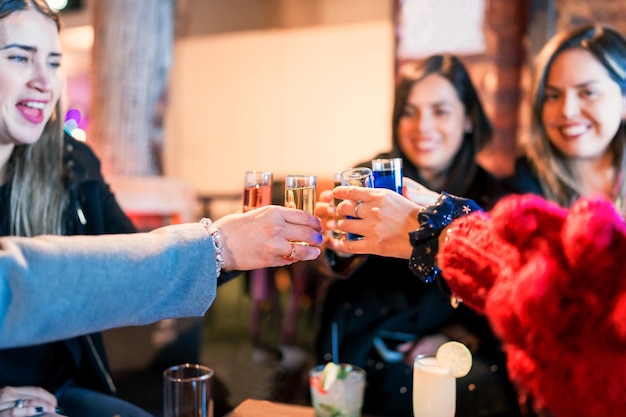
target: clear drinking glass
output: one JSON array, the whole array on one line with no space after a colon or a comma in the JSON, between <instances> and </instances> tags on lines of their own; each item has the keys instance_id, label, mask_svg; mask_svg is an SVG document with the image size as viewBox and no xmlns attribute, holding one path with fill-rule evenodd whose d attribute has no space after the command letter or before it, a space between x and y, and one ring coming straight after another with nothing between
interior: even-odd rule
<instances>
[{"instance_id":1,"label":"clear drinking glass","mask_svg":"<svg viewBox=\"0 0 626 417\"><path fill-rule=\"evenodd\" d=\"M299 209L307 212L314 215L314 210L316 198L316 176L308 175L294 175L290 174L285 176L285 206L291 208Z\"/></svg>"},{"instance_id":2,"label":"clear drinking glass","mask_svg":"<svg viewBox=\"0 0 626 417\"><path fill-rule=\"evenodd\" d=\"M414 361L413 384L413 413L414 417L454 417L456 405L456 378L452 375L450 370L439 366L435 354L429 354L427 355L418 355Z\"/></svg>"},{"instance_id":3,"label":"clear drinking glass","mask_svg":"<svg viewBox=\"0 0 626 417\"><path fill-rule=\"evenodd\" d=\"M164 382L164 417L213 417L213 400L212 396L213 390L214 371L210 368L201 365L186 363L168 368L163 372Z\"/></svg>"},{"instance_id":4,"label":"clear drinking glass","mask_svg":"<svg viewBox=\"0 0 626 417\"><path fill-rule=\"evenodd\" d=\"M374 183L373 173L371 169L366 167L357 167L345 170L340 173L341 185L348 186L373 187Z\"/></svg>"},{"instance_id":5,"label":"clear drinking glass","mask_svg":"<svg viewBox=\"0 0 626 417\"><path fill-rule=\"evenodd\" d=\"M271 172L261 171L246 171L244 181L243 207L243 211L246 212L258 207L270 205L272 201L272 191L273 175Z\"/></svg>"},{"instance_id":6,"label":"clear drinking glass","mask_svg":"<svg viewBox=\"0 0 626 417\"><path fill-rule=\"evenodd\" d=\"M346 364L338 364L345 373L345 378L337 378L326 392L321 385L321 375L325 365L320 365L311 369L309 373L312 403L316 417L360 417L364 393L366 377L365 371L357 366Z\"/></svg>"},{"instance_id":7,"label":"clear drinking glass","mask_svg":"<svg viewBox=\"0 0 626 417\"><path fill-rule=\"evenodd\" d=\"M301 210L313 215L316 201L316 176L310 175L296 175L290 174L285 176L285 207L293 208ZM291 242L291 243L308 246L308 242Z\"/></svg>"},{"instance_id":8,"label":"clear drinking glass","mask_svg":"<svg viewBox=\"0 0 626 417\"><path fill-rule=\"evenodd\" d=\"M356 167L341 172L341 185L348 186L357 186L370 188L374 187L374 177L371 169L366 167ZM363 236L352 233L347 233L347 240L358 240L363 239ZM347 216L348 219L355 219L351 216Z\"/></svg>"},{"instance_id":9,"label":"clear drinking glass","mask_svg":"<svg viewBox=\"0 0 626 417\"><path fill-rule=\"evenodd\" d=\"M403 181L403 169L402 158L394 158L388 159L382 158L372 160L372 168L374 179L374 187L379 188L385 188L396 192L402 195Z\"/></svg>"}]
</instances>

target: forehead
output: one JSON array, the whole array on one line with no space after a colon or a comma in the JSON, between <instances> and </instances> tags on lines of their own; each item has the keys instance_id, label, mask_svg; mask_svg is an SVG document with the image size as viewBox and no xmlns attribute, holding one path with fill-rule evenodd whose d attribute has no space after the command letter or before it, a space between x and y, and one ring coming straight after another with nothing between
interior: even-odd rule
<instances>
[{"instance_id":1,"label":"forehead","mask_svg":"<svg viewBox=\"0 0 626 417\"><path fill-rule=\"evenodd\" d=\"M424 103L443 102L460 103L457 91L451 82L443 76L438 74L430 74L421 80L413 84L407 101L413 103Z\"/></svg>"},{"instance_id":2,"label":"forehead","mask_svg":"<svg viewBox=\"0 0 626 417\"><path fill-rule=\"evenodd\" d=\"M554 60L547 75L547 83L552 86L563 87L578 85L589 82L606 81L612 81L607 70L589 51L579 48L562 51Z\"/></svg>"},{"instance_id":3,"label":"forehead","mask_svg":"<svg viewBox=\"0 0 626 417\"><path fill-rule=\"evenodd\" d=\"M15 12L0 20L0 47L10 44L15 43L23 45L35 46L39 49L48 49L57 52L61 51L60 40L56 25L54 21L36 10L28 10Z\"/></svg>"}]
</instances>

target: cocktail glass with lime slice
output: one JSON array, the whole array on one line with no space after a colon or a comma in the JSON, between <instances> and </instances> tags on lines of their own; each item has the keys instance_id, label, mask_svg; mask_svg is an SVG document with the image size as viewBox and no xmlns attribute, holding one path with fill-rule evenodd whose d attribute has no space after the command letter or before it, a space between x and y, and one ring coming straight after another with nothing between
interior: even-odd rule
<instances>
[{"instance_id":1,"label":"cocktail glass with lime slice","mask_svg":"<svg viewBox=\"0 0 626 417\"><path fill-rule=\"evenodd\" d=\"M456 379L465 376L470 371L472 364L472 355L468 348L461 343L453 341L442 344L435 354L418 355L414 362L413 385L413 411L414 417L454 417L456 405Z\"/></svg>"},{"instance_id":2,"label":"cocktail glass with lime slice","mask_svg":"<svg viewBox=\"0 0 626 417\"><path fill-rule=\"evenodd\" d=\"M337 364L331 362L325 365L320 365L312 368L309 374L312 403L317 417L360 417L366 378L364 369L348 364Z\"/></svg>"}]
</instances>

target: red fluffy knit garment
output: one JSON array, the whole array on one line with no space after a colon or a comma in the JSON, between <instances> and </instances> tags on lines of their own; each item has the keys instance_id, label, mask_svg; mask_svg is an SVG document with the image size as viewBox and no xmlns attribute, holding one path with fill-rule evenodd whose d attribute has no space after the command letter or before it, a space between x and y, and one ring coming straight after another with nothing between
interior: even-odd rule
<instances>
[{"instance_id":1,"label":"red fluffy knit garment","mask_svg":"<svg viewBox=\"0 0 626 417\"><path fill-rule=\"evenodd\" d=\"M453 292L467 304L486 314L504 344L510 376L521 389L530 392L540 407L546 407L555 417L622 417L626 403L626 224L610 202L598 199L581 200L568 211L535 196L512 196L504 199L489 213L474 213L455 221L446 241L440 249L438 261L445 277Z\"/></svg>"}]
</instances>

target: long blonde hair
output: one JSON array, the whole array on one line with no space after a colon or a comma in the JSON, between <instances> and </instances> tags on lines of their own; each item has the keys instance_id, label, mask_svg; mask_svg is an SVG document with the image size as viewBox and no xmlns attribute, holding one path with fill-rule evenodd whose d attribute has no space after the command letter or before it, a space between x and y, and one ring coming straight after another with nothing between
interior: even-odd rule
<instances>
[{"instance_id":1,"label":"long blonde hair","mask_svg":"<svg viewBox=\"0 0 626 417\"><path fill-rule=\"evenodd\" d=\"M61 106L60 101L56 103L54 112L46 124L39 140L32 145L16 145L7 164L7 174L10 179L10 234L18 236L31 236L43 234L63 234L63 215L68 203L68 196L63 177L63 136L61 116ZM17 11L34 9L50 18L60 31L60 21L58 13L51 9L44 0L34 0L12 1L0 0L0 20Z\"/></svg>"},{"instance_id":2,"label":"long blonde hair","mask_svg":"<svg viewBox=\"0 0 626 417\"><path fill-rule=\"evenodd\" d=\"M626 87L624 61L626 54L626 39L612 28L599 25L585 25L558 35L548 42L537 57L533 78L532 95L533 99L532 112L533 135L528 139L527 154L538 175L545 197L562 205L568 207L583 194L579 177L571 166L568 158L552 145L545 132L541 117L544 100L547 76L554 60L563 51L575 48L587 50L606 68L611 78L621 87L622 95L626 95ZM626 172L626 124L623 119L621 124L609 146L613 155L613 166L616 172L615 201L620 211L624 213L626 194L626 180L624 176Z\"/></svg>"},{"instance_id":3,"label":"long blonde hair","mask_svg":"<svg viewBox=\"0 0 626 417\"><path fill-rule=\"evenodd\" d=\"M57 103L54 113L46 125L40 139L32 145L20 145L16 146L8 162L8 173L11 179L10 208L10 234L18 236L31 236L43 234L63 234L63 214L68 204L68 197L63 178L63 137L60 117L61 105Z\"/></svg>"}]
</instances>

